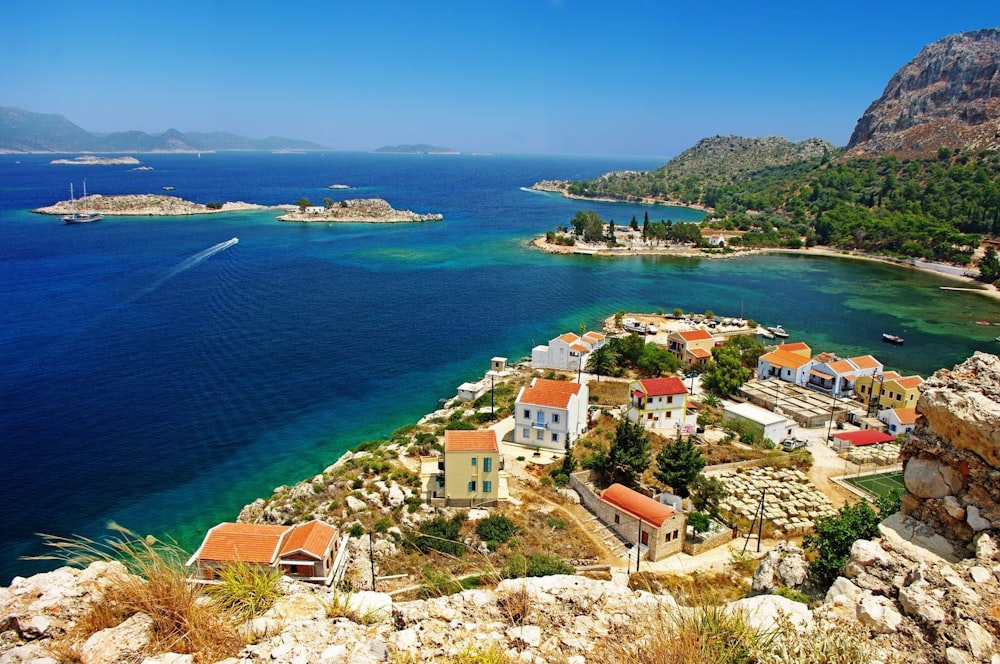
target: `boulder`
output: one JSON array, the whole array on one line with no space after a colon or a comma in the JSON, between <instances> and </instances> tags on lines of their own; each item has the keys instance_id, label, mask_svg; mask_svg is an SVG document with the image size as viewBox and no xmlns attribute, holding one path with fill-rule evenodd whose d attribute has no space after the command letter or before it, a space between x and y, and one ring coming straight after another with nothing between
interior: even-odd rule
<instances>
[{"instance_id":1,"label":"boulder","mask_svg":"<svg viewBox=\"0 0 1000 664\"><path fill-rule=\"evenodd\" d=\"M838 577L827 592L825 600L828 603L834 603L844 606L853 604L864 592L845 577Z\"/></svg>"},{"instance_id":2,"label":"boulder","mask_svg":"<svg viewBox=\"0 0 1000 664\"><path fill-rule=\"evenodd\" d=\"M908 460L904 469L904 484L909 492L921 498L944 498L945 496L959 493L963 485L963 478L959 471L947 465L935 460L915 457Z\"/></svg>"},{"instance_id":3,"label":"boulder","mask_svg":"<svg viewBox=\"0 0 1000 664\"><path fill-rule=\"evenodd\" d=\"M397 484L393 483L388 490L387 501L390 507L398 507L404 504L405 500L405 496L402 490Z\"/></svg>"},{"instance_id":4,"label":"boulder","mask_svg":"<svg viewBox=\"0 0 1000 664\"><path fill-rule=\"evenodd\" d=\"M806 605L777 595L760 595L729 603L726 607L726 611L731 613L742 612L749 624L758 630L765 631L780 629L784 618L799 630L812 628L813 616Z\"/></svg>"},{"instance_id":5,"label":"boulder","mask_svg":"<svg viewBox=\"0 0 1000 664\"><path fill-rule=\"evenodd\" d=\"M888 598L882 596L866 595L859 600L856 606L856 616L861 623L879 633L895 633L904 619Z\"/></svg>"},{"instance_id":6,"label":"boulder","mask_svg":"<svg viewBox=\"0 0 1000 664\"><path fill-rule=\"evenodd\" d=\"M974 621L967 620L962 623L963 633L967 644L971 653L976 660L983 660L990 656L994 651L994 645L995 639L986 629Z\"/></svg>"},{"instance_id":7,"label":"boulder","mask_svg":"<svg viewBox=\"0 0 1000 664\"><path fill-rule=\"evenodd\" d=\"M120 662L141 661L140 654L150 642L152 634L153 620L150 616L143 613L137 613L116 627L108 628L97 632L88 638L81 648L81 664L115 664Z\"/></svg>"},{"instance_id":8,"label":"boulder","mask_svg":"<svg viewBox=\"0 0 1000 664\"><path fill-rule=\"evenodd\" d=\"M899 590L899 601L905 613L912 617L917 617L929 622L942 622L945 618L945 614L939 603L927 590L927 582L920 581Z\"/></svg>"},{"instance_id":9,"label":"boulder","mask_svg":"<svg viewBox=\"0 0 1000 664\"><path fill-rule=\"evenodd\" d=\"M967 509L967 514L966 521L973 531L977 532L989 529L992 527L992 523L987 519L980 516L980 512L978 507L974 505L969 505Z\"/></svg>"}]
</instances>

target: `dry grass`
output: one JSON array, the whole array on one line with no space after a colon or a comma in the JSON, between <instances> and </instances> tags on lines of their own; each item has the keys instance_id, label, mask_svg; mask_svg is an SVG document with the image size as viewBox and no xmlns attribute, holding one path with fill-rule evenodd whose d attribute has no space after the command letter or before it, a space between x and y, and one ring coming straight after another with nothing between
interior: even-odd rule
<instances>
[{"instance_id":1,"label":"dry grass","mask_svg":"<svg viewBox=\"0 0 1000 664\"><path fill-rule=\"evenodd\" d=\"M522 584L515 589L502 592L497 596L497 605L510 625L522 625L528 622L534 610L533 600L527 588Z\"/></svg>"},{"instance_id":2,"label":"dry grass","mask_svg":"<svg viewBox=\"0 0 1000 664\"><path fill-rule=\"evenodd\" d=\"M625 404L628 399L628 382L618 381L606 378L602 378L600 382L593 380L588 383L590 403L605 406L619 406Z\"/></svg>"},{"instance_id":3,"label":"dry grass","mask_svg":"<svg viewBox=\"0 0 1000 664\"><path fill-rule=\"evenodd\" d=\"M233 616L214 603L202 600L202 590L188 582L184 565L185 553L174 544L149 538L141 538L121 527L112 526L117 535L103 542L82 538L46 537L46 544L55 548L58 553L43 557L81 566L96 561L121 561L130 573L113 578L101 601L93 604L89 610L65 636L53 643L53 652L59 653L60 662L73 662L79 646L96 631L117 625L135 613L145 613L153 619L153 635L148 649L150 653L167 652L194 654L203 661L216 661L236 654L245 645Z\"/></svg>"},{"instance_id":4,"label":"dry grass","mask_svg":"<svg viewBox=\"0 0 1000 664\"><path fill-rule=\"evenodd\" d=\"M746 597L750 587L743 574L736 571L725 573L699 570L687 575L680 575L663 573L657 574L645 572L632 574L629 579L629 588L644 590L660 594L668 593L681 605L690 607L722 605Z\"/></svg>"}]
</instances>

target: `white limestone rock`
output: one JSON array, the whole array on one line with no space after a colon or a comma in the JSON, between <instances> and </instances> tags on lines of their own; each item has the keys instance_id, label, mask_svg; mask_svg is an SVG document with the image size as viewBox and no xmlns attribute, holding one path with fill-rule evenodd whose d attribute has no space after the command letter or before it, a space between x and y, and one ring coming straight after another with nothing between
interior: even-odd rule
<instances>
[{"instance_id":1,"label":"white limestone rock","mask_svg":"<svg viewBox=\"0 0 1000 664\"><path fill-rule=\"evenodd\" d=\"M150 642L152 635L153 619L147 614L137 613L116 627L108 628L97 632L88 638L81 648L81 660L83 664L107 664L139 660L140 654Z\"/></svg>"},{"instance_id":2,"label":"white limestone rock","mask_svg":"<svg viewBox=\"0 0 1000 664\"><path fill-rule=\"evenodd\" d=\"M918 617L928 622L942 622L945 618L945 614L939 603L927 590L927 582L921 581L899 590L899 601L905 613L912 617Z\"/></svg>"},{"instance_id":3,"label":"white limestone rock","mask_svg":"<svg viewBox=\"0 0 1000 664\"><path fill-rule=\"evenodd\" d=\"M908 460L904 469L904 484L909 492L921 498L943 498L948 495L954 495L959 493L963 485L963 478L958 470L935 460L913 457Z\"/></svg>"},{"instance_id":4,"label":"white limestone rock","mask_svg":"<svg viewBox=\"0 0 1000 664\"><path fill-rule=\"evenodd\" d=\"M359 512L367 510L368 506L366 502L359 499L352 495L345 496L345 503L350 511L353 513Z\"/></svg>"},{"instance_id":5,"label":"white limestone rock","mask_svg":"<svg viewBox=\"0 0 1000 664\"><path fill-rule=\"evenodd\" d=\"M800 630L812 628L813 616L806 605L777 595L760 595L729 603L726 607L727 612L742 612L750 625L759 630L766 631L780 629L783 618Z\"/></svg>"},{"instance_id":6,"label":"white limestone rock","mask_svg":"<svg viewBox=\"0 0 1000 664\"><path fill-rule=\"evenodd\" d=\"M973 531L978 532L992 528L992 524L989 519L982 518L978 507L974 505L968 505L966 512L967 512L966 521Z\"/></svg>"},{"instance_id":7,"label":"white limestone rock","mask_svg":"<svg viewBox=\"0 0 1000 664\"><path fill-rule=\"evenodd\" d=\"M865 595L858 602L856 608L856 616L861 623L879 633L895 633L904 619L890 600L884 596Z\"/></svg>"},{"instance_id":8,"label":"white limestone rock","mask_svg":"<svg viewBox=\"0 0 1000 664\"><path fill-rule=\"evenodd\" d=\"M994 645L995 639L986 629L977 623L971 620L967 620L962 623L963 632L970 651L975 659L980 661L985 659L994 652Z\"/></svg>"},{"instance_id":9,"label":"white limestone rock","mask_svg":"<svg viewBox=\"0 0 1000 664\"><path fill-rule=\"evenodd\" d=\"M856 601L864 592L848 579L844 577L837 577L826 594L825 602L843 606L853 605Z\"/></svg>"}]
</instances>

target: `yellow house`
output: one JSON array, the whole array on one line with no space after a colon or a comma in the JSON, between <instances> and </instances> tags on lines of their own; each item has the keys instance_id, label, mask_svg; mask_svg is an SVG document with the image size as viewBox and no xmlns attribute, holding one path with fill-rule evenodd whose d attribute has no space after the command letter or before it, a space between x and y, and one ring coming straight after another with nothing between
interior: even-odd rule
<instances>
[{"instance_id":1,"label":"yellow house","mask_svg":"<svg viewBox=\"0 0 1000 664\"><path fill-rule=\"evenodd\" d=\"M452 506L496 505L500 496L499 474L502 467L497 438L495 432L488 430L445 430L444 453L444 488L446 504Z\"/></svg>"},{"instance_id":2,"label":"yellow house","mask_svg":"<svg viewBox=\"0 0 1000 664\"><path fill-rule=\"evenodd\" d=\"M668 350L686 365L704 365L711 357L711 352L715 345L715 337L703 329L673 332L668 335Z\"/></svg>"},{"instance_id":3,"label":"yellow house","mask_svg":"<svg viewBox=\"0 0 1000 664\"><path fill-rule=\"evenodd\" d=\"M855 383L855 392L865 401L877 404L879 410L895 408L914 408L918 399L924 380L918 375L903 377L895 371L887 371L879 375L871 376L859 376Z\"/></svg>"}]
</instances>

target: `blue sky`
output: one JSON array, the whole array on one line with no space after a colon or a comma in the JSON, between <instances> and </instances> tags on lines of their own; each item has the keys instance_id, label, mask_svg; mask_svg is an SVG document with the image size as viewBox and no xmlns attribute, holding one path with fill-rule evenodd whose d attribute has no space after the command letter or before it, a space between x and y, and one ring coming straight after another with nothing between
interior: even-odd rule
<instances>
[{"instance_id":1,"label":"blue sky","mask_svg":"<svg viewBox=\"0 0 1000 664\"><path fill-rule=\"evenodd\" d=\"M227 131L256 138L274 135L312 140L337 150L369 150L387 144L427 142L464 151L675 155L706 135L781 135L795 141L815 135L844 146L862 112L881 92L893 73L916 55L922 46L947 34L998 25L1000 17L995 1L909 2L679 2L488 1L324 2L284 1L68 2L0 0L0 105L63 115L89 131Z\"/></svg>"}]
</instances>

